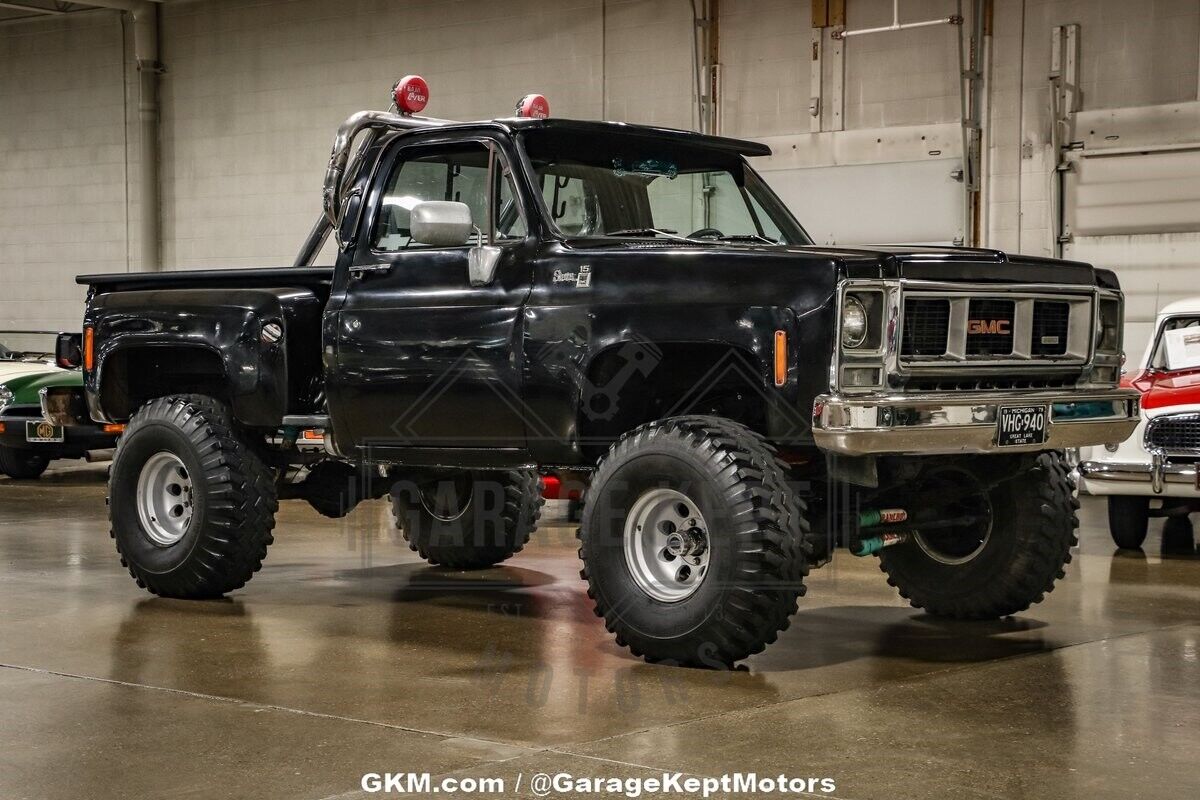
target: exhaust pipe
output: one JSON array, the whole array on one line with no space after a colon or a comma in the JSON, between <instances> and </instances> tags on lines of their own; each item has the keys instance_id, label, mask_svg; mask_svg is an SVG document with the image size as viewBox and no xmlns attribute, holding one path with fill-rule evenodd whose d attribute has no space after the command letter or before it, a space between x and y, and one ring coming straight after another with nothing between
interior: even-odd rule
<instances>
[{"instance_id":1,"label":"exhaust pipe","mask_svg":"<svg viewBox=\"0 0 1200 800\"><path fill-rule=\"evenodd\" d=\"M115 453L115 448L110 448L106 449L98 449L85 451L84 460L88 463L100 463L109 462L113 460Z\"/></svg>"}]
</instances>

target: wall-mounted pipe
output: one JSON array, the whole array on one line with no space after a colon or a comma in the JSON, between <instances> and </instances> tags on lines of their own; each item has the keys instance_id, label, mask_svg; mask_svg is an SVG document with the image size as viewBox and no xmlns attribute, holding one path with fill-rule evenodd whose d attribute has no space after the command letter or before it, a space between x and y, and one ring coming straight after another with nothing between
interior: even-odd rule
<instances>
[{"instance_id":1,"label":"wall-mounted pipe","mask_svg":"<svg viewBox=\"0 0 1200 800\"><path fill-rule=\"evenodd\" d=\"M903 23L899 22L899 0L893 0L893 20L891 25L863 29L836 31L831 35L836 39L842 39L855 36L939 25L946 24L962 24L962 18L959 14L930 20Z\"/></svg>"},{"instance_id":2,"label":"wall-mounted pipe","mask_svg":"<svg viewBox=\"0 0 1200 800\"><path fill-rule=\"evenodd\" d=\"M138 232L142 271L157 271L161 269L161 244L159 170L159 104L158 93L159 75L164 71L159 59L158 4L147 0L79 0L80 4L123 11L131 16L133 27L133 44L134 66L138 76L138 111L140 168L138 183L139 213Z\"/></svg>"}]
</instances>

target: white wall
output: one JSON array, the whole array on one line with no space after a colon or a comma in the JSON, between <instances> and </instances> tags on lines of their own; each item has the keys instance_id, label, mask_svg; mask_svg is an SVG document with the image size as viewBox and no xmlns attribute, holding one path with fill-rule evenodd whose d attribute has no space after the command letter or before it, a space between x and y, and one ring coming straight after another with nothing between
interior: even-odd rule
<instances>
[{"instance_id":1,"label":"white wall","mask_svg":"<svg viewBox=\"0 0 1200 800\"><path fill-rule=\"evenodd\" d=\"M127 256L121 25L116 14L88 15L0 28L0 330L39 330L81 326L83 289L74 283L75 274L126 270ZM52 348L52 341L44 338L15 342L19 346Z\"/></svg>"},{"instance_id":2,"label":"white wall","mask_svg":"<svg viewBox=\"0 0 1200 800\"><path fill-rule=\"evenodd\" d=\"M335 4L314 0L287 3L237 1L167 5L162 12L162 57L169 70L163 81L163 161L164 265L166 269L286 264L319 213L321 181L335 127L350 114L363 108L387 108L391 83L407 72L421 73L431 84L430 116L471 119L510 115L519 96L535 89L551 97L553 113L564 116L599 116L601 59L598 4L589 0L554 2L385 3L356 0Z\"/></svg>"},{"instance_id":3,"label":"white wall","mask_svg":"<svg viewBox=\"0 0 1200 800\"><path fill-rule=\"evenodd\" d=\"M682 127L694 126L691 7L688 0L404 0L204 0L179 0L161 8L163 265L166 269L287 264L318 213L321 178L335 126L355 109L386 106L391 81L405 72L420 72L433 86L429 114L459 119L505 115L527 90L546 93L556 116L599 117ZM809 226L831 241L862 241L920 227L922 238L962 234L949 168L959 156L956 28L941 26L852 38L844 42L842 131L811 132L811 13L807 0L722 0L720 125L728 135L767 139L777 154L763 165L794 197ZM119 14L100 11L0 26L0 271L0 327L77 327L80 295L70 278L77 272L119 270L138 261L130 243L125 188L126 155L137 156L136 142L125 143ZM1052 26L1072 22L1081 24L1083 108L1100 109L1196 102L1200 71L1200 0L995 0L988 77L984 243L1038 255L1052 252L1047 70ZM847 0L847 25L856 29L890 22L892 0ZM954 0L901 0L902 20L925 19L954 13ZM896 192L862 192L864 177L909 192L913 202L898 202Z\"/></svg>"}]
</instances>

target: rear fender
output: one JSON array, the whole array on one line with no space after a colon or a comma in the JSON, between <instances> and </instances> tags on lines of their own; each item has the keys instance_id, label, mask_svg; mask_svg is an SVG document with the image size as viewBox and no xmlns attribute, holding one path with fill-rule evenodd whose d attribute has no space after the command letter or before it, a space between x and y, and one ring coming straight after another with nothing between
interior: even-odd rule
<instances>
[{"instance_id":1,"label":"rear fender","mask_svg":"<svg viewBox=\"0 0 1200 800\"><path fill-rule=\"evenodd\" d=\"M94 297L84 323L94 329L95 364L85 377L89 408L95 419L113 422L126 420L140 405L155 396L184 391L207 393L229 403L237 420L249 426L276 426L287 412L289 399L289 327L298 323L296 306L313 308L313 321L305 321L315 329L321 306L315 295L300 290L240 289L179 289L175 290L118 292ZM283 334L276 337L269 323L279 324ZM309 294L310 302L296 294Z\"/></svg>"}]
</instances>

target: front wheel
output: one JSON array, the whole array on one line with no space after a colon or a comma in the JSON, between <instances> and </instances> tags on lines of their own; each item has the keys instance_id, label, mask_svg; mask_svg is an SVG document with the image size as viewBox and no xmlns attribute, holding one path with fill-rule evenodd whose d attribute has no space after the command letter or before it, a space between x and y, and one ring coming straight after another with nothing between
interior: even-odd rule
<instances>
[{"instance_id":1,"label":"front wheel","mask_svg":"<svg viewBox=\"0 0 1200 800\"><path fill-rule=\"evenodd\" d=\"M943 504L939 516L958 523L916 532L907 543L887 548L880 553L880 565L890 582L911 605L935 615L963 619L995 619L1021 612L1042 599L1064 575L1064 568L1072 559L1070 550L1076 543L1078 501L1073 494L1074 486L1061 453L1045 452L1030 463L1022 459L993 464L983 460L947 463L928 471L913 494Z\"/></svg>"},{"instance_id":2,"label":"front wheel","mask_svg":"<svg viewBox=\"0 0 1200 800\"><path fill-rule=\"evenodd\" d=\"M16 480L35 480L41 476L48 466L49 460L46 456L33 451L6 447L0 447L0 472Z\"/></svg>"},{"instance_id":3,"label":"front wheel","mask_svg":"<svg viewBox=\"0 0 1200 800\"><path fill-rule=\"evenodd\" d=\"M1108 497L1108 517L1110 533L1116 545L1123 549L1137 549L1141 548L1147 536L1149 515L1149 499L1145 497L1112 495Z\"/></svg>"},{"instance_id":4,"label":"front wheel","mask_svg":"<svg viewBox=\"0 0 1200 800\"><path fill-rule=\"evenodd\" d=\"M135 413L118 443L110 473L109 506L113 537L122 561L138 585L157 595L181 598L214 598L243 586L259 568L273 539L274 515L278 507L273 476L249 447L238 438L229 412L222 404L208 397L188 395L159 398L148 403Z\"/></svg>"},{"instance_id":5,"label":"front wheel","mask_svg":"<svg viewBox=\"0 0 1200 800\"><path fill-rule=\"evenodd\" d=\"M810 550L805 505L787 481L787 468L758 434L735 422L717 417L687 415L644 425L621 438L601 461L585 495L579 549L595 610L619 644L649 661L665 661L689 666L726 667L766 648L788 624L804 591Z\"/></svg>"}]
</instances>

